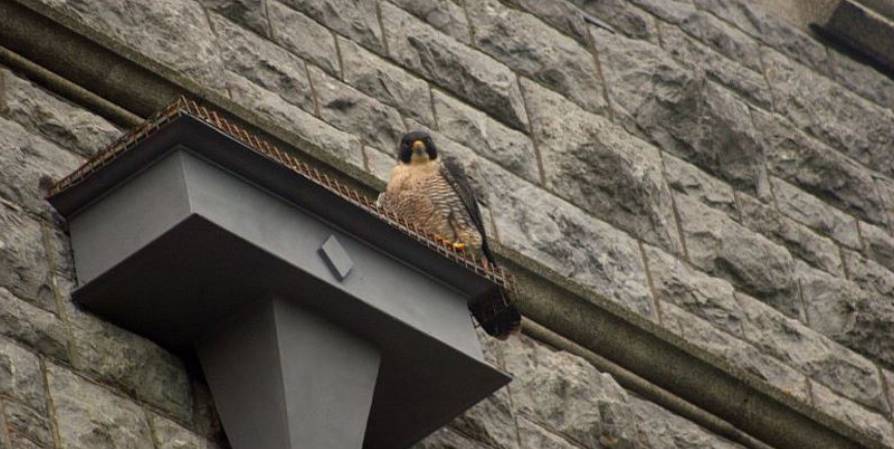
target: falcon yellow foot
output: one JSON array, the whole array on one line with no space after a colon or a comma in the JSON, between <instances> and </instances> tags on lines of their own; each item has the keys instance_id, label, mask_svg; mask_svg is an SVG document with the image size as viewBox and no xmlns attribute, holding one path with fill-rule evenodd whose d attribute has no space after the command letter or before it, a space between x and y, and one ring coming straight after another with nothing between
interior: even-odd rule
<instances>
[{"instance_id":1,"label":"falcon yellow foot","mask_svg":"<svg viewBox=\"0 0 894 449\"><path fill-rule=\"evenodd\" d=\"M458 252L462 252L466 249L466 244L461 242L454 242L452 245L453 249Z\"/></svg>"}]
</instances>

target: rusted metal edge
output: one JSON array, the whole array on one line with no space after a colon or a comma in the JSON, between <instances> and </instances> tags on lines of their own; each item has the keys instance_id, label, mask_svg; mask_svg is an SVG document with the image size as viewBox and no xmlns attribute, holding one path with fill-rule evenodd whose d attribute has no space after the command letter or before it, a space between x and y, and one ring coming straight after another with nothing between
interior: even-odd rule
<instances>
[{"instance_id":1,"label":"rusted metal edge","mask_svg":"<svg viewBox=\"0 0 894 449\"><path fill-rule=\"evenodd\" d=\"M222 133L242 143L245 147L330 191L342 199L371 214L443 256L473 272L493 282L503 289L512 290L511 275L500 267L493 264L487 264L472 252L456 252L437 242L433 234L428 233L397 215L378 206L371 199L345 184L240 127L215 110L202 105L195 101L181 96L162 110L106 147L71 173L54 184L48 192L47 198L55 196L81 183L136 145L155 131L176 118L186 116L202 121Z\"/></svg>"}]
</instances>

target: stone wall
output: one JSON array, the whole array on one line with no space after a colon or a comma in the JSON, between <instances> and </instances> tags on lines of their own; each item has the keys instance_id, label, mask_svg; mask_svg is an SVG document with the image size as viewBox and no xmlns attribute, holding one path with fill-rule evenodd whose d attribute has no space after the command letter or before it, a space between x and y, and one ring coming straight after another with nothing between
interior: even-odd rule
<instances>
[{"instance_id":1,"label":"stone wall","mask_svg":"<svg viewBox=\"0 0 894 449\"><path fill-rule=\"evenodd\" d=\"M894 139L894 81L746 0L179 0L34 0L212 89L384 181L397 137L410 128L431 129L443 152L460 157L476 180L497 243L659 326L802 403L820 409L894 448L891 392L894 387L894 161L889 155ZM198 448L226 446L200 374L157 346L79 310L68 299L74 280L64 229L42 199L42 190L122 132L112 124L4 68L0 73L0 347L0 448ZM489 357L516 377L513 384L419 446L427 448L702 448L739 447L627 391L583 360L524 336L499 345L487 341ZM608 24L614 32L592 24L591 17Z\"/></svg>"}]
</instances>

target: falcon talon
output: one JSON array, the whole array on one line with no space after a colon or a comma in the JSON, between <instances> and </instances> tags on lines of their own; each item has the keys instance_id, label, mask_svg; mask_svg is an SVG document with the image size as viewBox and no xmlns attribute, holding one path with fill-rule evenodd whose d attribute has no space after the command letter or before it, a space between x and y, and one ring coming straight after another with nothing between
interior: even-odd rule
<instances>
[{"instance_id":1,"label":"falcon talon","mask_svg":"<svg viewBox=\"0 0 894 449\"><path fill-rule=\"evenodd\" d=\"M454 242L452 245L453 249L459 252L461 252L465 250L466 246L466 244L461 242Z\"/></svg>"}]
</instances>

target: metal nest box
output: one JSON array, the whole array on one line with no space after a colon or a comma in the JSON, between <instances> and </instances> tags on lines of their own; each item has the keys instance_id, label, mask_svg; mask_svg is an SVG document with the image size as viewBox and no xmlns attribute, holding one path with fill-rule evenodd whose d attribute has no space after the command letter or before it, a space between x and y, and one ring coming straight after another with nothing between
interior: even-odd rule
<instances>
[{"instance_id":1,"label":"metal nest box","mask_svg":"<svg viewBox=\"0 0 894 449\"><path fill-rule=\"evenodd\" d=\"M72 295L79 304L108 320L151 339L176 352L196 351L233 449L401 449L414 444L511 380L485 362L466 304L507 288L506 274L443 247L398 218L382 212L369 199L241 129L211 110L182 98L54 186L47 200L68 220L79 286Z\"/></svg>"}]
</instances>

